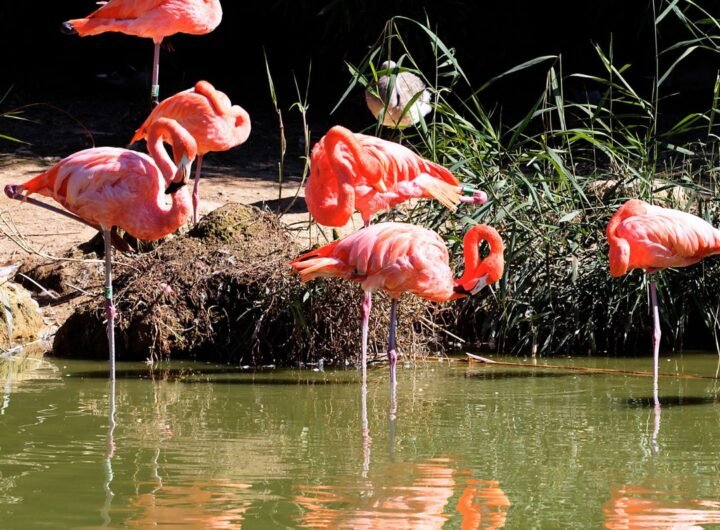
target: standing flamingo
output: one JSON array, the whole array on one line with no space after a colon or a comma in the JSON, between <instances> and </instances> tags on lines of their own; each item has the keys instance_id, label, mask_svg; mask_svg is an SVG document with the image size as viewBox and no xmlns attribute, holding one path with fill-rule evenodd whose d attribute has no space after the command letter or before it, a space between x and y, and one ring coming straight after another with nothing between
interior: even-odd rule
<instances>
[{"instance_id":1,"label":"standing flamingo","mask_svg":"<svg viewBox=\"0 0 720 530\"><path fill-rule=\"evenodd\" d=\"M636 268L643 269L649 276L659 270L674 267L683 267L695 264L707 256L720 254L720 231L702 219L689 213L653 205L637 199L632 199L623 204L615 213L607 225L606 235L609 245L609 262L610 272L613 277L622 276ZM659 411L658 382L659 360L659 349L661 333L655 280L650 280L649 287L654 323L654 331L652 337L653 352L654 400L655 407Z\"/></svg>"},{"instance_id":2,"label":"standing flamingo","mask_svg":"<svg viewBox=\"0 0 720 530\"><path fill-rule=\"evenodd\" d=\"M440 302L466 297L499 280L504 271L504 244L496 230L487 225L474 225L463 238L464 274L455 281L449 265L449 255L442 238L434 231L412 224L393 222L384 222L371 225L296 258L291 262L291 266L303 283L319 277L337 277L359 282L365 294L362 310L362 359L363 381L366 373L368 328L370 308L368 295L378 289L385 291L391 299L388 355L392 386L396 383L395 369L396 363L395 338L397 303L403 293L408 292L428 300ZM489 243L490 251L486 258L480 259L479 245L482 241Z\"/></svg>"},{"instance_id":3,"label":"standing flamingo","mask_svg":"<svg viewBox=\"0 0 720 530\"><path fill-rule=\"evenodd\" d=\"M114 307L112 297L112 233L117 226L138 239L155 240L170 234L188 221L191 211L191 200L186 186L192 163L196 156L195 140L187 131L172 120L162 119L154 123L148 133L148 150L152 156L126 149L111 147L101 147L86 149L70 155L39 175L22 184L8 184L5 188L6 195L11 198L40 205L102 230L105 244L105 303L111 379L115 379ZM52 198L63 206L66 211L29 197L34 192ZM164 147L164 141L171 145L173 153L172 160ZM166 194L170 194L170 205L166 200Z\"/></svg>"},{"instance_id":4,"label":"standing flamingo","mask_svg":"<svg viewBox=\"0 0 720 530\"><path fill-rule=\"evenodd\" d=\"M375 86L368 87L365 91L365 98L367 106L375 118L379 119L382 113L381 122L383 126L402 128L408 127L417 123L433 109L430 105L431 95L424 82L420 77L409 71L397 71L399 66L393 61L384 61L380 68L380 75Z\"/></svg>"},{"instance_id":5,"label":"standing flamingo","mask_svg":"<svg viewBox=\"0 0 720 530\"><path fill-rule=\"evenodd\" d=\"M352 132L343 126L335 125L314 146L311 153L310 172L305 190L305 199L309 212L320 225L340 227L346 224L355 210L359 211L366 227L370 222L371 216L378 211L385 210L413 198L423 198L436 199L452 211L460 202L483 203L487 201L487 196L484 192L465 188L453 174L441 165L425 159L400 144L368 135ZM471 193L469 197L462 196L463 191Z\"/></svg>"},{"instance_id":6,"label":"standing flamingo","mask_svg":"<svg viewBox=\"0 0 720 530\"><path fill-rule=\"evenodd\" d=\"M154 107L159 101L159 66L160 46L164 38L180 33L199 35L211 33L220 23L222 18L222 9L219 0L109 0L84 18L67 20L62 25L63 31L83 37L96 35L108 32L118 32L143 38L153 39L154 47L151 93L151 102Z\"/></svg>"},{"instance_id":7,"label":"standing flamingo","mask_svg":"<svg viewBox=\"0 0 720 530\"><path fill-rule=\"evenodd\" d=\"M193 203L193 222L197 224L199 199L199 182L203 158L208 152L226 151L245 142L250 134L251 126L249 114L240 105L233 105L226 94L218 90L209 82L202 80L197 82L193 88L182 91L164 100L154 108L143 124L137 129L130 143L146 138L151 124L161 118L172 118L186 129L196 139L198 155L192 197Z\"/></svg>"}]
</instances>

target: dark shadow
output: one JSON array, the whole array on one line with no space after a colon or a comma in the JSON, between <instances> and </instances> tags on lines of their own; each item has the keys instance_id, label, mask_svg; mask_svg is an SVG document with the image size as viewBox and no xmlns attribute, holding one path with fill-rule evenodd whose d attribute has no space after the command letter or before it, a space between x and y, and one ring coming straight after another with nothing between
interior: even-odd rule
<instances>
[{"instance_id":1,"label":"dark shadow","mask_svg":"<svg viewBox=\"0 0 720 530\"><path fill-rule=\"evenodd\" d=\"M304 197L296 197L288 197L266 201L258 201L249 205L262 209L266 209L276 214L293 213L307 213L307 206Z\"/></svg>"},{"instance_id":2,"label":"dark shadow","mask_svg":"<svg viewBox=\"0 0 720 530\"><path fill-rule=\"evenodd\" d=\"M720 399L716 396L711 397L689 396L669 396L663 397L659 397L661 408L676 407L699 405L707 405L720 403ZM614 399L611 400L623 407L630 409L651 409L655 406L653 396L646 397Z\"/></svg>"},{"instance_id":3,"label":"dark shadow","mask_svg":"<svg viewBox=\"0 0 720 530\"><path fill-rule=\"evenodd\" d=\"M491 380L495 379L502 380L518 379L537 378L563 378L580 376L603 375L607 375L589 372L585 373L581 372L552 372L532 370L503 371L491 370L493 371L465 374L465 378Z\"/></svg>"}]
</instances>

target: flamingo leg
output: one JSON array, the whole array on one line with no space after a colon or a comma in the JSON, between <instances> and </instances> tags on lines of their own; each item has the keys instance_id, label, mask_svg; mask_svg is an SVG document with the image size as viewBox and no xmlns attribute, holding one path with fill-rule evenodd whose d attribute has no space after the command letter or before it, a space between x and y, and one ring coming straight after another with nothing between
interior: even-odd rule
<instances>
[{"instance_id":1,"label":"flamingo leg","mask_svg":"<svg viewBox=\"0 0 720 530\"><path fill-rule=\"evenodd\" d=\"M154 42L153 64L152 71L151 99L152 108L159 104L159 68L160 46L161 42Z\"/></svg>"},{"instance_id":2,"label":"flamingo leg","mask_svg":"<svg viewBox=\"0 0 720 530\"><path fill-rule=\"evenodd\" d=\"M397 355L395 342L397 315L397 299L393 298L391 301L389 335L388 353L387 353L390 366L391 385L393 389L396 385L396 373Z\"/></svg>"},{"instance_id":3,"label":"flamingo leg","mask_svg":"<svg viewBox=\"0 0 720 530\"><path fill-rule=\"evenodd\" d=\"M203 155L198 155L192 195L193 213L193 225L197 224L198 220L198 216L199 202L200 199L199 194L199 185L202 163Z\"/></svg>"},{"instance_id":4,"label":"flamingo leg","mask_svg":"<svg viewBox=\"0 0 720 530\"><path fill-rule=\"evenodd\" d=\"M115 381L115 346L114 327L116 311L113 303L112 280L112 241L111 230L107 229L103 229L103 236L105 247L105 284L104 289L105 305L105 309L107 321L107 333L109 353L110 371L110 377L111 381Z\"/></svg>"},{"instance_id":5,"label":"flamingo leg","mask_svg":"<svg viewBox=\"0 0 720 530\"><path fill-rule=\"evenodd\" d=\"M9 184L5 186L5 193L9 198L32 204L46 209L55 213L57 213L96 229L100 229L95 225L91 224L80 217L68 211L25 195L17 190L18 186L19 185Z\"/></svg>"},{"instance_id":6,"label":"flamingo leg","mask_svg":"<svg viewBox=\"0 0 720 530\"><path fill-rule=\"evenodd\" d=\"M657 301L657 290L655 281L649 281L649 287L651 304L653 316L654 326L652 338L653 352L653 360L654 364L653 369L653 395L655 408L658 409L660 406L658 391L659 365L659 349L661 336L661 332L659 316L659 311Z\"/></svg>"}]
</instances>

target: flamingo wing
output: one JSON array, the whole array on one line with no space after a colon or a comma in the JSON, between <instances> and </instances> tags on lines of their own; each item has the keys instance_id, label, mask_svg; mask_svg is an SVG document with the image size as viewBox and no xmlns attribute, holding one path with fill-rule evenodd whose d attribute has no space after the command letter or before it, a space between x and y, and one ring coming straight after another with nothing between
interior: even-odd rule
<instances>
[{"instance_id":1,"label":"flamingo wing","mask_svg":"<svg viewBox=\"0 0 720 530\"><path fill-rule=\"evenodd\" d=\"M371 225L330 244L302 256L293 261L292 266L301 273L303 281L317 277L339 277L359 282L366 291L383 290L396 299L405 291L430 300L443 301L452 295L453 287L452 273L448 264L448 252L441 237L434 232L415 225L389 222Z\"/></svg>"},{"instance_id":2,"label":"flamingo wing","mask_svg":"<svg viewBox=\"0 0 720 530\"><path fill-rule=\"evenodd\" d=\"M182 91L160 102L137 130L130 143L146 138L148 129L152 123L163 117L174 119L190 133L196 140L199 154L229 150L245 142L250 134L251 126L248 113L238 105L232 105L226 94L216 89L207 81L199 81L193 88Z\"/></svg>"},{"instance_id":3,"label":"flamingo wing","mask_svg":"<svg viewBox=\"0 0 720 530\"><path fill-rule=\"evenodd\" d=\"M164 194L161 185L163 180L152 158L144 154L117 148L102 147L83 150L66 157L44 175L45 182L43 187L33 189L32 181L23 187L30 192L36 192L53 198L71 212L91 223L106 228L114 226L127 227L129 217L138 215L138 205L144 204L148 198L156 202Z\"/></svg>"}]
</instances>

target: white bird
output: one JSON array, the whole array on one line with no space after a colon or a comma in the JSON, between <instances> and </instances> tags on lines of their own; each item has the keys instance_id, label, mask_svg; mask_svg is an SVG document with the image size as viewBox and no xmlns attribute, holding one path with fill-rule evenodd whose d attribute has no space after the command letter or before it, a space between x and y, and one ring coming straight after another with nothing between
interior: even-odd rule
<instances>
[{"instance_id":1,"label":"white bird","mask_svg":"<svg viewBox=\"0 0 720 530\"><path fill-rule=\"evenodd\" d=\"M365 97L368 108L377 120L382 114L382 125L391 127L404 128L417 123L433 109L430 105L431 95L424 82L419 76L407 71L394 72L398 65L393 61L386 61L381 64L380 72L385 72L378 79L376 85L368 87L365 92Z\"/></svg>"}]
</instances>

